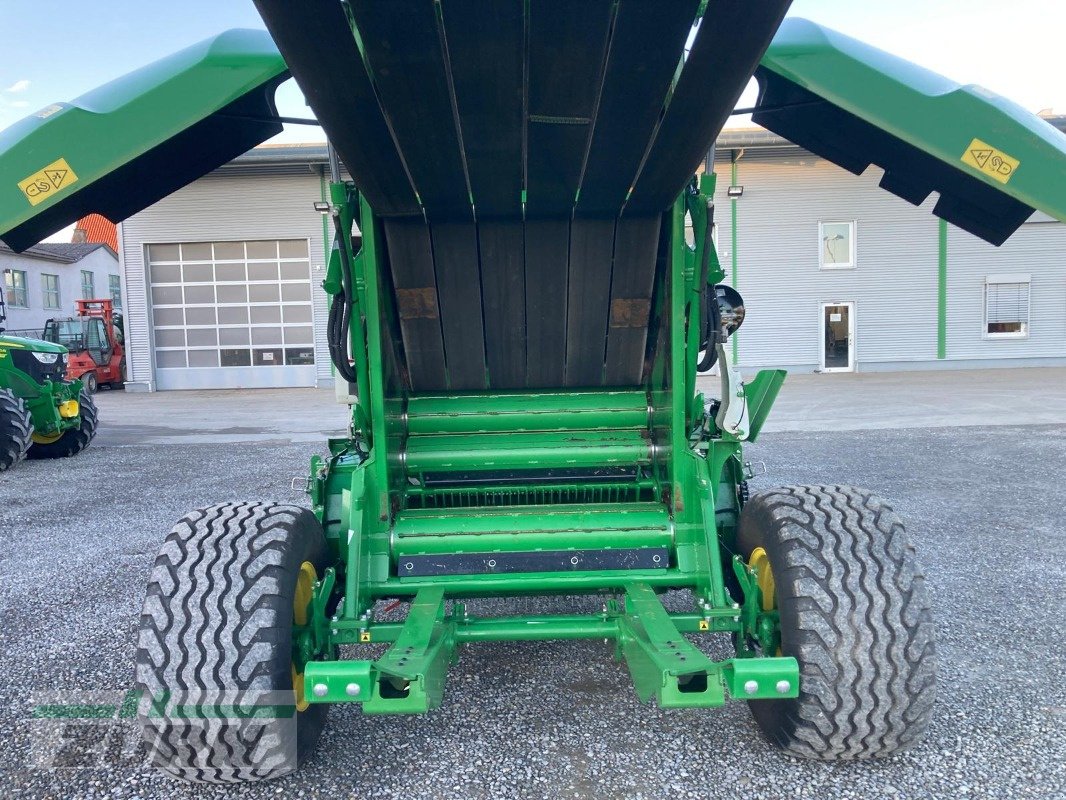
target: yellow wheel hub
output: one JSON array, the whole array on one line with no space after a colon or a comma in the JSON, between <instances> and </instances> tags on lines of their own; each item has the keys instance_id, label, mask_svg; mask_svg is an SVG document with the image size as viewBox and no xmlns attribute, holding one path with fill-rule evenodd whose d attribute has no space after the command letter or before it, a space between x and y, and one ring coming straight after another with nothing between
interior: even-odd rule
<instances>
[{"instance_id":1,"label":"yellow wheel hub","mask_svg":"<svg viewBox=\"0 0 1066 800\"><path fill-rule=\"evenodd\" d=\"M314 585L317 580L317 573L313 563L306 561L301 564L297 579L294 600L294 624L301 626L306 625L308 621L308 608L313 595ZM305 711L310 705L304 694L304 673L297 671L296 664L292 662L291 667L293 687L296 699L296 707L299 712Z\"/></svg>"},{"instance_id":2,"label":"yellow wheel hub","mask_svg":"<svg viewBox=\"0 0 1066 800\"><path fill-rule=\"evenodd\" d=\"M776 586L769 558L764 548L756 547L751 554L748 561L748 566L754 571L757 584L762 594L762 611L772 611L776 606Z\"/></svg>"},{"instance_id":3,"label":"yellow wheel hub","mask_svg":"<svg viewBox=\"0 0 1066 800\"><path fill-rule=\"evenodd\" d=\"M63 435L63 430L54 434L47 435L34 432L31 434L31 438L34 443L41 444L50 444L59 440Z\"/></svg>"}]
</instances>

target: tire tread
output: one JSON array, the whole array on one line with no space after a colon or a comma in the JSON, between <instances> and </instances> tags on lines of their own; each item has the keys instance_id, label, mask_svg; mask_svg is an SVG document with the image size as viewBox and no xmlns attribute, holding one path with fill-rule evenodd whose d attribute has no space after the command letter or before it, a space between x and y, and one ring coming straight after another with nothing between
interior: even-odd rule
<instances>
[{"instance_id":1,"label":"tire tread","mask_svg":"<svg viewBox=\"0 0 1066 800\"><path fill-rule=\"evenodd\" d=\"M771 739L793 755L822 760L852 760L885 756L912 746L921 739L931 718L935 695L935 648L932 618L922 573L901 521L888 504L868 491L848 486L789 486L764 492L750 499L741 520L740 544L746 555L756 546L766 547L774 573L782 625L783 654L796 656L801 666L800 697L790 700L751 702L753 715Z\"/></svg>"}]
</instances>

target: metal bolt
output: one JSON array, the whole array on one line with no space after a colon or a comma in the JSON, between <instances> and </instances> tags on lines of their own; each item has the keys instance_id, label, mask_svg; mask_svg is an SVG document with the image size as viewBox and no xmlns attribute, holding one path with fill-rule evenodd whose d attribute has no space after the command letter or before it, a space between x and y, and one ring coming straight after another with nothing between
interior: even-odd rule
<instances>
[{"instance_id":1,"label":"metal bolt","mask_svg":"<svg viewBox=\"0 0 1066 800\"><path fill-rule=\"evenodd\" d=\"M348 696L355 697L359 695L361 691L361 687L356 683L349 683L346 687L346 693Z\"/></svg>"},{"instance_id":2,"label":"metal bolt","mask_svg":"<svg viewBox=\"0 0 1066 800\"><path fill-rule=\"evenodd\" d=\"M652 558L653 563L657 563L656 564L660 563L661 559L662 558L658 555L654 555Z\"/></svg>"},{"instance_id":3,"label":"metal bolt","mask_svg":"<svg viewBox=\"0 0 1066 800\"><path fill-rule=\"evenodd\" d=\"M339 629L335 628L331 628L331 635L336 636L339 634Z\"/></svg>"},{"instance_id":4,"label":"metal bolt","mask_svg":"<svg viewBox=\"0 0 1066 800\"><path fill-rule=\"evenodd\" d=\"M573 556L570 560L571 565L576 565L579 563L579 559L577 556Z\"/></svg>"},{"instance_id":5,"label":"metal bolt","mask_svg":"<svg viewBox=\"0 0 1066 800\"><path fill-rule=\"evenodd\" d=\"M404 566L406 570L411 571L409 570L413 570L413 563L411 562L406 562Z\"/></svg>"},{"instance_id":6,"label":"metal bolt","mask_svg":"<svg viewBox=\"0 0 1066 800\"><path fill-rule=\"evenodd\" d=\"M745 693L751 695L755 694L759 690L759 686L757 681L753 680L748 680L743 687Z\"/></svg>"},{"instance_id":7,"label":"metal bolt","mask_svg":"<svg viewBox=\"0 0 1066 800\"><path fill-rule=\"evenodd\" d=\"M776 685L776 691L781 694L787 694L791 689L791 683L787 680L779 680Z\"/></svg>"},{"instance_id":8,"label":"metal bolt","mask_svg":"<svg viewBox=\"0 0 1066 800\"><path fill-rule=\"evenodd\" d=\"M735 601L732 605L733 610L734 609L738 609L740 608L740 604L736 602Z\"/></svg>"},{"instance_id":9,"label":"metal bolt","mask_svg":"<svg viewBox=\"0 0 1066 800\"><path fill-rule=\"evenodd\" d=\"M487 566L490 568L495 568L497 563L494 559L490 559L489 561L488 559Z\"/></svg>"},{"instance_id":10,"label":"metal bolt","mask_svg":"<svg viewBox=\"0 0 1066 800\"><path fill-rule=\"evenodd\" d=\"M320 697L325 697L328 693L328 686L324 683L316 683L313 687L313 692L315 696Z\"/></svg>"}]
</instances>

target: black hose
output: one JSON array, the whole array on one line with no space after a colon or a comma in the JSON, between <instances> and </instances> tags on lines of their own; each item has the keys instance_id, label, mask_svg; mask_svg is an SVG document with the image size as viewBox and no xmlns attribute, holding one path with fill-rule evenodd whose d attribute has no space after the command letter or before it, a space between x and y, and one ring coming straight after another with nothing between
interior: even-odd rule
<instances>
[{"instance_id":1,"label":"black hose","mask_svg":"<svg viewBox=\"0 0 1066 800\"><path fill-rule=\"evenodd\" d=\"M697 373L703 373L709 371L717 361L718 356L716 346L721 324L721 317L715 287L707 284L709 269L710 255L713 243L714 206L712 201L708 199L704 243L699 275L700 287L700 319L704 327L702 334L700 347L704 354L697 365Z\"/></svg>"},{"instance_id":2,"label":"black hose","mask_svg":"<svg viewBox=\"0 0 1066 800\"><path fill-rule=\"evenodd\" d=\"M338 248L341 261L342 292L334 296L330 309L327 327L327 338L331 360L340 375L349 383L358 383L357 375L349 360L351 315L354 304L354 293L352 271L347 249L344 245L342 224L339 216L333 216L336 232L335 244Z\"/></svg>"}]
</instances>

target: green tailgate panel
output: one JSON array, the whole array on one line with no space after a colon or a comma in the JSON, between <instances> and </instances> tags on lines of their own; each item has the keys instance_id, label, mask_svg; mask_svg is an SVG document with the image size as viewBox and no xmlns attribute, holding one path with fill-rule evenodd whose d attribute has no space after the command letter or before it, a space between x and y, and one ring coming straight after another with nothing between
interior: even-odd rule
<instances>
[{"instance_id":1,"label":"green tailgate panel","mask_svg":"<svg viewBox=\"0 0 1066 800\"><path fill-rule=\"evenodd\" d=\"M118 222L282 131L273 102L274 89L288 77L286 65L266 31L230 30L108 83L68 103L54 103L0 132L0 239L19 252L92 211Z\"/></svg>"},{"instance_id":2,"label":"green tailgate panel","mask_svg":"<svg viewBox=\"0 0 1066 800\"><path fill-rule=\"evenodd\" d=\"M1009 100L974 85L964 86L844 35L802 19L788 19L782 24L756 73L761 92L753 121L859 175L871 162L886 169L882 187L917 205L935 191L941 194L933 213L998 246L1037 209L1066 222L1066 135Z\"/></svg>"}]
</instances>

